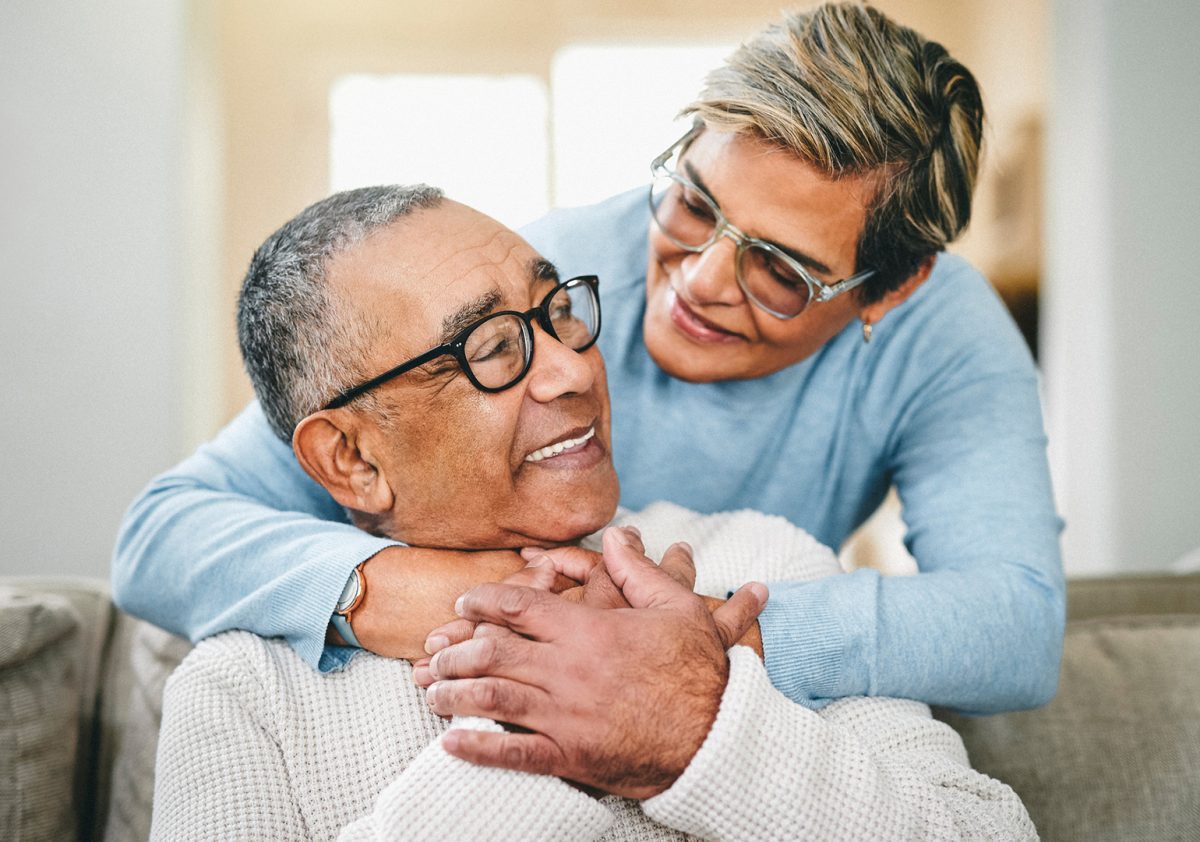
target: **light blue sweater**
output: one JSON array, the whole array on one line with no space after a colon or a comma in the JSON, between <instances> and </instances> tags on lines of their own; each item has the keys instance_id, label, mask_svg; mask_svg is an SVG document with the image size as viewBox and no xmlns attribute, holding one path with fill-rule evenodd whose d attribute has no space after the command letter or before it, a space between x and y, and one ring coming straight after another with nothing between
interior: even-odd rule
<instances>
[{"instance_id":1,"label":"light blue sweater","mask_svg":"<svg viewBox=\"0 0 1200 842\"><path fill-rule=\"evenodd\" d=\"M599 274L604 324L600 340L612 395L614 454L625 506L637 509L664 498L704 513L746 507L784 516L835 548L875 509L893 483L902 499L908 546L922 573L911 577L882 577L869 569L815 583L773 582L761 622L768 673L778 689L802 704L848 695L896 695L982 714L1046 703L1056 686L1063 634L1064 589L1058 545L1061 524L1052 500L1034 366L1022 339L987 282L963 260L943 253L927 283L882 321L868 346L853 323L810 359L763 379L692 385L669 377L652 362L642 342L648 215L643 189L596 206L554 213L522 232L564 275ZM353 650L322 647L327 621L351 569L390 543L350 527L345 512L298 468L289 447L274 437L256 403L192 457L152 482L126 515L114 557L114 595L121 608L195 640L232 627L287 638L306 661L328 670L345 663Z\"/></svg>"}]
</instances>

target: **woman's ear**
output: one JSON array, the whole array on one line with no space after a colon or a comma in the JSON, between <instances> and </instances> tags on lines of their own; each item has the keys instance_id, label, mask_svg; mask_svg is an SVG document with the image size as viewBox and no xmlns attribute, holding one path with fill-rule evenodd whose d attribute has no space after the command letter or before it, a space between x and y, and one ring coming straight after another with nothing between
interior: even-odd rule
<instances>
[{"instance_id":1,"label":"woman's ear","mask_svg":"<svg viewBox=\"0 0 1200 842\"><path fill-rule=\"evenodd\" d=\"M934 266L936 255L931 255L922 261L915 272L905 279L899 287L889 292L881 299L860 309L860 319L864 324L877 325L888 312L906 300L927 280Z\"/></svg>"},{"instance_id":2,"label":"woman's ear","mask_svg":"<svg viewBox=\"0 0 1200 842\"><path fill-rule=\"evenodd\" d=\"M348 509L371 514L384 514L391 511L395 499L385 471L374 456L363 435L363 427L353 412L342 409L320 410L302 419L294 431L292 443L295 456L307 474L326 489L337 502Z\"/></svg>"}]
</instances>

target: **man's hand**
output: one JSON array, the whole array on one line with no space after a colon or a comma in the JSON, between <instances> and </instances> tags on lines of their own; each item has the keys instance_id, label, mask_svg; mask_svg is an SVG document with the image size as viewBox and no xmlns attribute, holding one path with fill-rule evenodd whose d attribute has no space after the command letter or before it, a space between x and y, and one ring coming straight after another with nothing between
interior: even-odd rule
<instances>
[{"instance_id":1,"label":"man's hand","mask_svg":"<svg viewBox=\"0 0 1200 842\"><path fill-rule=\"evenodd\" d=\"M438 651L429 666L436 683L429 688L428 701L435 713L484 716L519 726L534 733L449 732L442 743L450 753L476 763L554 775L626 797L647 798L667 789L687 766L705 738L716 715L729 670L725 650L745 633L766 602L766 587L753 583L744 587L711 614L700 597L641 554L635 534L611 528L604 535L605 571L632 607L613 610L570 601L537 589L498 584L480 586L464 595L456 608L465 619L506 627L519 634L488 634ZM675 544L663 558L663 567L673 571L691 567L690 547Z\"/></svg>"}]
</instances>

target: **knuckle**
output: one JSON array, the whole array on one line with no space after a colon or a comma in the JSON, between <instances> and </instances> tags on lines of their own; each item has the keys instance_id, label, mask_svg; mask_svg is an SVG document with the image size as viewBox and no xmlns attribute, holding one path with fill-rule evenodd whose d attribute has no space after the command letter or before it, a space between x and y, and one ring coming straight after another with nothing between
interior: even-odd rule
<instances>
[{"instance_id":1,"label":"knuckle","mask_svg":"<svg viewBox=\"0 0 1200 842\"><path fill-rule=\"evenodd\" d=\"M526 588L507 589L500 597L498 601L498 608L502 615L509 618L522 616L531 609L535 601L535 592Z\"/></svg>"},{"instance_id":2,"label":"knuckle","mask_svg":"<svg viewBox=\"0 0 1200 842\"><path fill-rule=\"evenodd\" d=\"M492 679L481 679L473 683L471 688L472 700L479 709L492 711L501 709L505 695L498 683Z\"/></svg>"}]
</instances>

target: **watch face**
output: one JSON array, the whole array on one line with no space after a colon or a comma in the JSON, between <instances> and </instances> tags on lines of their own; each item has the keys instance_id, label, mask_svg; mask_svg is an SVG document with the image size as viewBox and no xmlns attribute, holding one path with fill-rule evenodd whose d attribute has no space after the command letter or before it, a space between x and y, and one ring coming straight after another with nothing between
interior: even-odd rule
<instances>
[{"instance_id":1,"label":"watch face","mask_svg":"<svg viewBox=\"0 0 1200 842\"><path fill-rule=\"evenodd\" d=\"M352 607L359 595L361 586L360 583L360 573L357 566L352 572L337 603L336 610L339 613L343 613Z\"/></svg>"}]
</instances>

